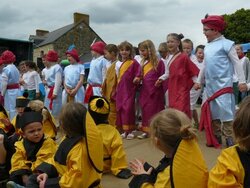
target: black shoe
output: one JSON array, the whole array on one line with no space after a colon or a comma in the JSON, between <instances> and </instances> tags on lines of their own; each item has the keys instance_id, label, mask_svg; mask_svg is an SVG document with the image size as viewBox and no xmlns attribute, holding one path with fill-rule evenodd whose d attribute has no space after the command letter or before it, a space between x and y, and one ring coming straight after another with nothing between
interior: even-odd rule
<instances>
[{"instance_id":1,"label":"black shoe","mask_svg":"<svg viewBox=\"0 0 250 188\"><path fill-rule=\"evenodd\" d=\"M234 145L234 142L232 137L228 137L227 139L226 137L226 143L227 147L230 147Z\"/></svg>"},{"instance_id":2,"label":"black shoe","mask_svg":"<svg viewBox=\"0 0 250 188\"><path fill-rule=\"evenodd\" d=\"M119 178L123 179L127 179L131 177L132 175L131 171L128 169L122 169L116 176Z\"/></svg>"}]
</instances>

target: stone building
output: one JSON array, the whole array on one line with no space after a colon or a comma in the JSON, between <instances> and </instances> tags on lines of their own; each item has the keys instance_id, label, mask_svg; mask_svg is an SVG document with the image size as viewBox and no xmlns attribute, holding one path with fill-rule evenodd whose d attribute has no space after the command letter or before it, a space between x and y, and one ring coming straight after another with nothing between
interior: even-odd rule
<instances>
[{"instance_id":1,"label":"stone building","mask_svg":"<svg viewBox=\"0 0 250 188\"><path fill-rule=\"evenodd\" d=\"M30 35L29 40L33 42L34 46L33 55L33 59L34 61L38 60L41 56L41 52L46 53L52 49L57 51L61 60L66 58L65 53L70 45L74 44L79 53L81 61L86 62L90 61L91 58L90 47L93 41L103 41L94 30L90 27L89 22L89 15L85 14L77 13L73 14L74 19L73 23L65 26L56 30L50 32L45 30L37 29L36 31L36 35Z\"/></svg>"}]
</instances>

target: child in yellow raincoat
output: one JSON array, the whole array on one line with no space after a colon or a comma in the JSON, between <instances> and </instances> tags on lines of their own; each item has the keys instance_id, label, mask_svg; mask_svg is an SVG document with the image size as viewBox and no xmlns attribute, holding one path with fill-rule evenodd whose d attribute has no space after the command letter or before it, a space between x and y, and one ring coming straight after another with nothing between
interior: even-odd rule
<instances>
[{"instance_id":1,"label":"child in yellow raincoat","mask_svg":"<svg viewBox=\"0 0 250 188\"><path fill-rule=\"evenodd\" d=\"M53 156L55 152L57 147L55 142L51 139L44 136L42 126L42 113L32 111L28 111L23 113L19 120L19 125L22 131L22 135L23 139L15 143L15 148L16 150L11 159L10 182L7 183L7 187L12 187L16 183L25 186L28 180L28 176L34 173L35 168L43 162L47 160Z\"/></svg>"},{"instance_id":2,"label":"child in yellow raincoat","mask_svg":"<svg viewBox=\"0 0 250 188\"><path fill-rule=\"evenodd\" d=\"M9 136L14 133L14 128L11 124L5 125L4 122L8 119L8 115L5 109L1 103L0 106L0 187L4 186L2 184L7 180L9 175L8 171L10 170L10 161L11 153L9 147L8 136Z\"/></svg>"},{"instance_id":3,"label":"child in yellow raincoat","mask_svg":"<svg viewBox=\"0 0 250 188\"><path fill-rule=\"evenodd\" d=\"M236 141L238 144L235 145L223 150L218 158L215 166L211 170L209 174L209 178L208 185L209 188L215 188L213 187L220 188L233 187L242 188L246 188L250 187L250 128L249 124L250 120L250 95L241 102L240 109L236 112L236 116L233 123L233 128Z\"/></svg>"},{"instance_id":4,"label":"child in yellow raincoat","mask_svg":"<svg viewBox=\"0 0 250 188\"><path fill-rule=\"evenodd\" d=\"M152 188L150 187L168 188L172 187L179 188L189 187L190 188L206 188L207 185L208 173L204 158L198 145L196 137L193 131L191 121L185 113L174 109L168 109L160 112L154 116L150 124L151 128L151 134L154 142L157 148L164 152L165 155L157 168L154 168L147 163L140 160L136 159L130 163L130 166L134 175L134 179L129 183L129 187L134 188Z\"/></svg>"},{"instance_id":5,"label":"child in yellow raincoat","mask_svg":"<svg viewBox=\"0 0 250 188\"><path fill-rule=\"evenodd\" d=\"M126 179L132 176L131 172L128 168L128 165L125 151L124 150L122 140L120 135L118 131L114 126L109 124L108 119L110 110L110 106L108 102L105 98L97 96L92 96L89 100L89 104L88 108L90 114L94 120L98 128L102 135L103 141L104 154L103 158L104 162L104 172L108 172L111 171L113 175L117 176L119 178Z\"/></svg>"},{"instance_id":6,"label":"child in yellow raincoat","mask_svg":"<svg viewBox=\"0 0 250 188\"><path fill-rule=\"evenodd\" d=\"M31 100L28 105L31 109L35 111L42 112L43 118L43 129L44 133L46 136L51 138L55 140L57 133L56 122L54 118L47 108L45 107L43 102L39 100Z\"/></svg>"},{"instance_id":7,"label":"child in yellow raincoat","mask_svg":"<svg viewBox=\"0 0 250 188\"><path fill-rule=\"evenodd\" d=\"M100 183L103 166L103 148L101 135L96 126L93 120L83 105L84 104L71 102L64 105L59 116L60 125L65 133L65 137L60 144L55 154L48 163L43 163L36 169L41 173L38 175L33 175L29 180L27 187L38 187L42 188L47 187L59 188L74 187L79 188L100 187Z\"/></svg>"}]
</instances>

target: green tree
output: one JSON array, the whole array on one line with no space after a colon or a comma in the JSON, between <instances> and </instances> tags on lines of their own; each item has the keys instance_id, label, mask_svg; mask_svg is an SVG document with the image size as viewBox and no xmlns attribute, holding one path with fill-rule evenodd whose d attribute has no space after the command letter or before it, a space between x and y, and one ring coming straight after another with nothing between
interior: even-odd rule
<instances>
[{"instance_id":1,"label":"green tree","mask_svg":"<svg viewBox=\"0 0 250 188\"><path fill-rule=\"evenodd\" d=\"M250 42L250 9L246 9L246 10L242 8L242 9L236 11L235 13L228 15L227 14L223 15L226 22L227 22L227 26L225 31L224 34L225 37L232 40L237 44L246 43Z\"/></svg>"}]
</instances>

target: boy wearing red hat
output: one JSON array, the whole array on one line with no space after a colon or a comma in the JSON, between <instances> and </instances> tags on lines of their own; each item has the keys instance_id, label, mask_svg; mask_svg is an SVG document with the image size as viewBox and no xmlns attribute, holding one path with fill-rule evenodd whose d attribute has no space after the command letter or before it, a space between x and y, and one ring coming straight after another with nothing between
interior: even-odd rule
<instances>
[{"instance_id":1,"label":"boy wearing red hat","mask_svg":"<svg viewBox=\"0 0 250 188\"><path fill-rule=\"evenodd\" d=\"M85 89L84 91L83 82L85 73L84 66L78 62L80 62L79 56L77 50L73 48L72 50L68 50L66 53L68 59L70 63L71 64L64 68L64 88L62 96L62 104L64 104L70 101L74 101L76 102L83 103L84 98L85 94Z\"/></svg>"},{"instance_id":2,"label":"boy wearing red hat","mask_svg":"<svg viewBox=\"0 0 250 188\"><path fill-rule=\"evenodd\" d=\"M46 94L44 102L45 107L49 110L54 117L58 116L62 106L62 79L63 71L61 67L57 62L58 62L58 56L57 52L53 50L49 50L45 58L45 60L47 63L47 68L45 72L44 78L46 81Z\"/></svg>"},{"instance_id":3,"label":"boy wearing red hat","mask_svg":"<svg viewBox=\"0 0 250 188\"><path fill-rule=\"evenodd\" d=\"M106 45L104 42L98 41L91 45L91 51L93 58L90 64L90 68L88 77L87 82L88 84L84 101L84 103L88 103L89 102L89 98L94 95L98 96L102 96L101 89L102 85L106 75L107 69L109 67L110 63L104 57L104 49Z\"/></svg>"},{"instance_id":4,"label":"boy wearing red hat","mask_svg":"<svg viewBox=\"0 0 250 188\"><path fill-rule=\"evenodd\" d=\"M245 79L243 70L234 47L234 42L225 38L221 33L225 30L226 24L222 16L213 15L207 16L201 20L203 27L203 32L206 37L208 42L206 45L204 52L205 56L204 63L205 67L201 70L197 82L200 83L195 85L196 90L200 86L201 80L205 75L205 83L206 87L204 93L206 97L206 100L202 107L202 111L200 125L200 130L204 127L206 131L207 143L208 146L212 146L219 147L222 141L221 139L222 133L225 137L227 147L234 145L232 122L235 111L235 104L233 92L233 78L232 80L234 69L239 77L239 89L242 90L245 85Z\"/></svg>"},{"instance_id":5,"label":"boy wearing red hat","mask_svg":"<svg viewBox=\"0 0 250 188\"><path fill-rule=\"evenodd\" d=\"M1 58L6 66L3 69L2 76L1 74L2 83L1 90L1 94L4 98L4 106L6 110L9 114L9 118L11 119L15 116L16 112L16 108L15 110L16 104L16 99L20 94L19 83L19 79L20 75L18 70L16 66L13 64L16 60L16 58L12 51L7 50L2 53Z\"/></svg>"}]
</instances>

